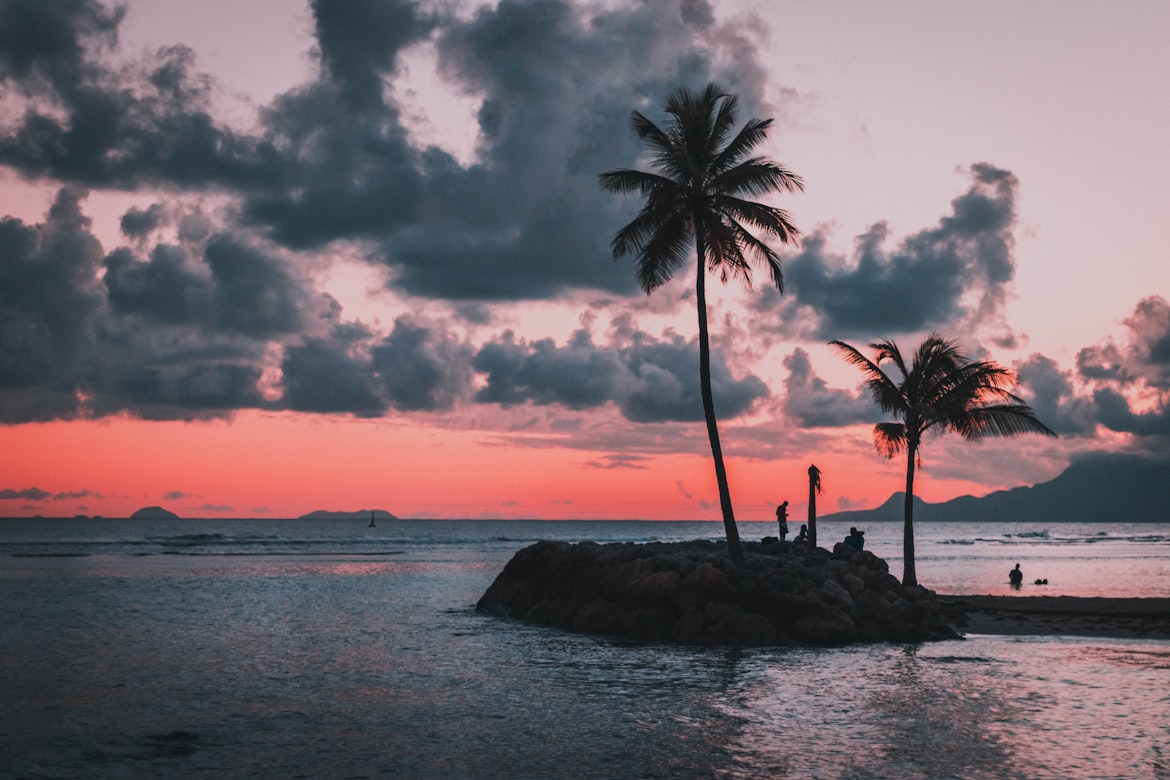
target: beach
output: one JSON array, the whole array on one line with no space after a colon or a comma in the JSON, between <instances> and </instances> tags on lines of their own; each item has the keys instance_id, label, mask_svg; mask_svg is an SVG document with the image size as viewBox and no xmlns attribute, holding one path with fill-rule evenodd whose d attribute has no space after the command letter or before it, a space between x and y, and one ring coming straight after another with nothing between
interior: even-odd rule
<instances>
[{"instance_id":1,"label":"beach","mask_svg":"<svg viewBox=\"0 0 1170 780\"><path fill-rule=\"evenodd\" d=\"M1059 596L1001 596L983 595L939 596L939 600L946 606L955 607L963 611L966 619L955 623L957 629L966 634L993 634L1009 636L1071 636L1170 640L1170 598L1114 598Z\"/></svg>"}]
</instances>

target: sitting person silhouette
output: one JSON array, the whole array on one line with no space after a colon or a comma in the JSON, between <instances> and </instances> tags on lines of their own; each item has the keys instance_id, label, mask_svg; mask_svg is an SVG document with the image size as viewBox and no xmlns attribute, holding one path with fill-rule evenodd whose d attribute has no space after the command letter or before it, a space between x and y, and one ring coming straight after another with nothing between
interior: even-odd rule
<instances>
[{"instance_id":1,"label":"sitting person silhouette","mask_svg":"<svg viewBox=\"0 0 1170 780\"><path fill-rule=\"evenodd\" d=\"M797 536L794 539L794 543L800 545L807 545L809 541L808 537L807 526L802 524Z\"/></svg>"},{"instance_id":2,"label":"sitting person silhouette","mask_svg":"<svg viewBox=\"0 0 1170 780\"><path fill-rule=\"evenodd\" d=\"M1011 587L1017 589L1021 586L1023 579L1023 575L1018 562L1014 569L1009 572L1009 579Z\"/></svg>"},{"instance_id":3,"label":"sitting person silhouette","mask_svg":"<svg viewBox=\"0 0 1170 780\"><path fill-rule=\"evenodd\" d=\"M854 527L851 527L849 534L844 538L844 543L860 552L864 547L864 531L861 531Z\"/></svg>"}]
</instances>

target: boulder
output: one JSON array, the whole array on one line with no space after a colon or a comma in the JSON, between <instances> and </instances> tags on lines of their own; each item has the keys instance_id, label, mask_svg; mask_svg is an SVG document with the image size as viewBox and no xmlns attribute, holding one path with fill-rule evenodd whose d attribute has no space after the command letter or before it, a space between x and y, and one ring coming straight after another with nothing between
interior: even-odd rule
<instances>
[{"instance_id":1,"label":"boulder","mask_svg":"<svg viewBox=\"0 0 1170 780\"><path fill-rule=\"evenodd\" d=\"M769 540L760 543L744 542L745 562L737 566L727 556L724 544L709 542L615 544L540 542L518 551L477 603L481 612L576 632L648 641L708 645L794 646L840 646L855 643L890 642L911 643L960 637L946 621L934 592L920 587L904 588L889 572L886 562L871 554L838 544L833 551Z\"/></svg>"}]
</instances>

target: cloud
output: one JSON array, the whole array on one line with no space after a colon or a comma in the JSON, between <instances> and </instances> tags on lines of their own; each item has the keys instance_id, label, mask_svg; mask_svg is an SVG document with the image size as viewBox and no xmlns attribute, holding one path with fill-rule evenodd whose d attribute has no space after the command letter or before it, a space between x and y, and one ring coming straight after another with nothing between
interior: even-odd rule
<instances>
[{"instance_id":1,"label":"cloud","mask_svg":"<svg viewBox=\"0 0 1170 780\"><path fill-rule=\"evenodd\" d=\"M703 413L698 384L698 345L675 335L658 340L639 330L627 343L598 347L586 329L576 331L565 346L559 347L549 338L530 342L518 338L510 331L483 346L475 356L474 368L487 375L487 383L474 397L480 403L558 405L578 410L597 408L613 402L628 421L643 423L703 420ZM767 386L753 374L735 380L725 360L717 353L712 356L712 388L717 413L721 419L731 419L749 412L756 401L769 395Z\"/></svg>"},{"instance_id":2,"label":"cloud","mask_svg":"<svg viewBox=\"0 0 1170 780\"><path fill-rule=\"evenodd\" d=\"M798 347L783 361L790 374L785 381L786 393L783 404L784 413L806 427L837 427L875 420L876 410L866 397L830 387L813 371L808 352Z\"/></svg>"},{"instance_id":3,"label":"cloud","mask_svg":"<svg viewBox=\"0 0 1170 780\"><path fill-rule=\"evenodd\" d=\"M1017 376L1022 388L1020 393L1027 400L1039 419L1051 429L1062 435L1090 435L1096 430L1096 411L1092 399L1078 394L1073 372L1061 370L1053 360L1039 353L1034 353L1016 367ZM1023 388L1030 391L1031 397L1027 398Z\"/></svg>"},{"instance_id":4,"label":"cloud","mask_svg":"<svg viewBox=\"0 0 1170 780\"><path fill-rule=\"evenodd\" d=\"M141 186L223 195L232 200L240 232L258 232L289 249L320 250L335 242L365 241L368 259L391 267L396 288L416 296L471 301L534 300L581 287L633 295L637 290L628 266L610 262L609 236L633 215L633 205L601 191L595 180L599 171L636 164L640 148L628 122L631 109L653 110L673 88L714 78L742 95L749 111L762 87L762 69L744 39L750 21L720 24L704 0L675 0L622 7L590 2L508 0L461 15L424 3L317 0L311 4L317 70L313 77L263 106L256 127L236 131L215 115L212 97L219 85L198 70L193 51L177 44L133 61L116 48L122 14L82 0L46 6L37 0L9 0L0 21L0 38L22 42L5 53L0 74L19 96L25 114L0 137L0 163L30 178L125 190ZM432 50L440 81L453 93L478 101L479 159L466 168L441 149L412 143L398 98L405 55ZM162 216L152 208L127 212L122 224L128 238L141 238Z\"/></svg>"},{"instance_id":5,"label":"cloud","mask_svg":"<svg viewBox=\"0 0 1170 780\"><path fill-rule=\"evenodd\" d=\"M20 500L43 501L51 497L50 493L39 488L16 489L0 489L0 500Z\"/></svg>"},{"instance_id":6,"label":"cloud","mask_svg":"<svg viewBox=\"0 0 1170 780\"><path fill-rule=\"evenodd\" d=\"M856 238L852 259L830 253L825 231L815 232L804 240L799 254L785 261L786 296L767 289L755 301L756 311L769 317L772 330L814 338L870 338L940 328L950 330L992 326L999 345L1008 346L1015 340L1005 323L1003 308L1014 276L1013 229L1016 218L1017 178L1010 172L982 162L970 167L971 188L951 202L951 212L936 225L904 238L894 247L888 247L890 232L885 222L878 222Z\"/></svg>"},{"instance_id":7,"label":"cloud","mask_svg":"<svg viewBox=\"0 0 1170 780\"><path fill-rule=\"evenodd\" d=\"M51 493L36 487L21 489L0 489L0 500L24 500L38 502L49 500L73 500L83 498L105 498L103 494L86 489L75 491L70 491Z\"/></svg>"},{"instance_id":8,"label":"cloud","mask_svg":"<svg viewBox=\"0 0 1170 780\"><path fill-rule=\"evenodd\" d=\"M1152 436L1163 437L1170 433L1170 303L1160 296L1150 296L1138 302L1132 315L1123 322L1127 329L1126 340L1122 345L1110 338L1079 351L1076 359L1079 375L1093 387L1093 398L1101 424L1111 430L1145 437Z\"/></svg>"},{"instance_id":9,"label":"cloud","mask_svg":"<svg viewBox=\"0 0 1170 780\"><path fill-rule=\"evenodd\" d=\"M391 406L402 411L430 411L451 409L469 394L474 376L472 367L473 347L438 327L430 327L406 317L396 319L392 333L371 349L371 365Z\"/></svg>"},{"instance_id":10,"label":"cloud","mask_svg":"<svg viewBox=\"0 0 1170 780\"><path fill-rule=\"evenodd\" d=\"M105 304L97 271L102 252L100 244L89 232L89 220L79 210L85 191L68 187L60 190L44 224L33 226L12 218L0 219L0 421L43 420L76 415L78 407L77 392L86 372L88 357L94 353L98 338L97 324L104 316Z\"/></svg>"},{"instance_id":11,"label":"cloud","mask_svg":"<svg viewBox=\"0 0 1170 780\"><path fill-rule=\"evenodd\" d=\"M306 282L294 276L281 258L263 249L218 233L202 246L156 244L145 259L126 246L105 255L80 206L87 192L74 187L62 187L43 224L29 225L12 218L0 220L0 421L9 423L106 415L127 411L148 419L188 419L265 405L258 386L271 342L299 337L313 327L326 302L306 289Z\"/></svg>"}]
</instances>

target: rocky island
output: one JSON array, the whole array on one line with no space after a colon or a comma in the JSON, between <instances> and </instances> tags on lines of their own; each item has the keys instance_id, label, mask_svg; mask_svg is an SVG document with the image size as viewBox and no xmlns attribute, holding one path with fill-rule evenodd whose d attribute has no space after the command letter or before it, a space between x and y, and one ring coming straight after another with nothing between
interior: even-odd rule
<instances>
[{"instance_id":1,"label":"rocky island","mask_svg":"<svg viewBox=\"0 0 1170 780\"><path fill-rule=\"evenodd\" d=\"M143 520L177 520L181 518L176 514L159 506L150 506L139 509L130 516L130 519Z\"/></svg>"},{"instance_id":2,"label":"rocky island","mask_svg":"<svg viewBox=\"0 0 1170 780\"><path fill-rule=\"evenodd\" d=\"M943 606L933 591L920 587L903 587L879 557L838 543L832 551L769 539L744 543L745 565L735 565L727 556L725 542L638 543L540 542L518 551L476 605L481 612L576 632L651 641L707 645L778 646L830 646L882 642L914 643L960 637L951 626L965 618L960 608Z\"/></svg>"},{"instance_id":3,"label":"rocky island","mask_svg":"<svg viewBox=\"0 0 1170 780\"><path fill-rule=\"evenodd\" d=\"M299 516L298 520L357 520L373 518L380 521L398 520L396 516L385 510L369 510L363 509L355 511L336 511L318 510Z\"/></svg>"}]
</instances>

